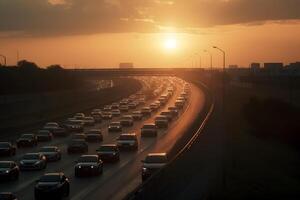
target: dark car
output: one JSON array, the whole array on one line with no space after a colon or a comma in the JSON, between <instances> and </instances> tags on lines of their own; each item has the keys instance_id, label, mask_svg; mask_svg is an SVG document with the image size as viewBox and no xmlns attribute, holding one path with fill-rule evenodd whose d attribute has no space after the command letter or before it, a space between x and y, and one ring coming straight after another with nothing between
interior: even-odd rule
<instances>
[{"instance_id":1,"label":"dark car","mask_svg":"<svg viewBox=\"0 0 300 200\"><path fill-rule=\"evenodd\" d=\"M16 141L17 145L18 148L22 147L26 147L31 146L29 147L37 146L38 140L37 142L37 138L35 134L24 134Z\"/></svg>"},{"instance_id":2,"label":"dark car","mask_svg":"<svg viewBox=\"0 0 300 200\"><path fill-rule=\"evenodd\" d=\"M74 153L87 153L88 151L88 144L84 141L86 140L76 139L74 140L72 140L69 144L67 148L67 151L69 154Z\"/></svg>"},{"instance_id":3,"label":"dark car","mask_svg":"<svg viewBox=\"0 0 300 200\"><path fill-rule=\"evenodd\" d=\"M135 133L127 134L129 133L124 133L120 135L117 140L117 145L119 148L120 149L130 149L137 150L138 148L138 142L137 135Z\"/></svg>"},{"instance_id":4,"label":"dark car","mask_svg":"<svg viewBox=\"0 0 300 200\"><path fill-rule=\"evenodd\" d=\"M121 132L122 130L122 126L120 122L111 122L108 127L108 131L111 132Z\"/></svg>"},{"instance_id":5,"label":"dark car","mask_svg":"<svg viewBox=\"0 0 300 200\"><path fill-rule=\"evenodd\" d=\"M102 161L107 162L115 162L120 160L120 155L118 146L114 144L104 144L106 145L101 145L96 151Z\"/></svg>"},{"instance_id":6,"label":"dark car","mask_svg":"<svg viewBox=\"0 0 300 200\"><path fill-rule=\"evenodd\" d=\"M26 153L20 161L20 166L19 164L20 170L40 170L45 169L47 165L47 161L45 156L41 153Z\"/></svg>"},{"instance_id":7,"label":"dark car","mask_svg":"<svg viewBox=\"0 0 300 200\"><path fill-rule=\"evenodd\" d=\"M151 108L149 107L143 107L141 110L142 115L145 116L151 116Z\"/></svg>"},{"instance_id":8,"label":"dark car","mask_svg":"<svg viewBox=\"0 0 300 200\"><path fill-rule=\"evenodd\" d=\"M69 196L70 188L70 184L68 178L64 175L65 174L61 172L59 173L48 173L44 175L38 180L37 179L36 184L34 190L35 199L37 200L42 199L40 200L49 199L53 200L62 199L63 197L67 197Z\"/></svg>"},{"instance_id":9,"label":"dark car","mask_svg":"<svg viewBox=\"0 0 300 200\"><path fill-rule=\"evenodd\" d=\"M113 109L111 112L113 117L117 117L121 115L121 113L119 109Z\"/></svg>"},{"instance_id":10,"label":"dark car","mask_svg":"<svg viewBox=\"0 0 300 200\"><path fill-rule=\"evenodd\" d=\"M179 112L177 108L175 107L168 107L168 109L171 113L173 117L178 117Z\"/></svg>"},{"instance_id":11,"label":"dark car","mask_svg":"<svg viewBox=\"0 0 300 200\"><path fill-rule=\"evenodd\" d=\"M149 106L152 111L155 111L159 109L159 104L153 103L151 103L150 106Z\"/></svg>"},{"instance_id":12,"label":"dark car","mask_svg":"<svg viewBox=\"0 0 300 200\"><path fill-rule=\"evenodd\" d=\"M167 117L163 115L160 115L155 118L155 123L156 127L161 128L167 128L169 124L168 124L169 122Z\"/></svg>"},{"instance_id":13,"label":"dark car","mask_svg":"<svg viewBox=\"0 0 300 200\"><path fill-rule=\"evenodd\" d=\"M130 115L123 115L120 120L121 125L124 126L128 127L129 126L133 126L134 122L133 117Z\"/></svg>"},{"instance_id":14,"label":"dark car","mask_svg":"<svg viewBox=\"0 0 300 200\"><path fill-rule=\"evenodd\" d=\"M101 123L102 122L102 118L100 112L99 113L95 114L97 113L92 113L91 115L94 119L96 124L97 123Z\"/></svg>"},{"instance_id":15,"label":"dark car","mask_svg":"<svg viewBox=\"0 0 300 200\"><path fill-rule=\"evenodd\" d=\"M13 161L0 161L0 180L17 180L19 178L19 174L20 172L19 168L15 162Z\"/></svg>"},{"instance_id":16,"label":"dark car","mask_svg":"<svg viewBox=\"0 0 300 200\"><path fill-rule=\"evenodd\" d=\"M52 133L48 130L39 130L36 136L37 136L38 143L39 142L50 141L54 138L53 137Z\"/></svg>"},{"instance_id":17,"label":"dark car","mask_svg":"<svg viewBox=\"0 0 300 200\"><path fill-rule=\"evenodd\" d=\"M92 129L86 132L86 141L89 142L99 142L103 141L103 137L102 133L100 129Z\"/></svg>"},{"instance_id":18,"label":"dark car","mask_svg":"<svg viewBox=\"0 0 300 200\"><path fill-rule=\"evenodd\" d=\"M95 119L93 117L87 116L83 118L83 123L84 121L85 126L94 126L95 124Z\"/></svg>"},{"instance_id":19,"label":"dark car","mask_svg":"<svg viewBox=\"0 0 300 200\"><path fill-rule=\"evenodd\" d=\"M0 200L18 200L17 196L11 192L1 192L0 195Z\"/></svg>"},{"instance_id":20,"label":"dark car","mask_svg":"<svg viewBox=\"0 0 300 200\"><path fill-rule=\"evenodd\" d=\"M144 181L157 171L163 167L167 164L167 157L166 153L150 153L146 156L145 160L142 160L143 165L142 168L142 181Z\"/></svg>"},{"instance_id":21,"label":"dark car","mask_svg":"<svg viewBox=\"0 0 300 200\"><path fill-rule=\"evenodd\" d=\"M152 123L147 123L149 124L144 124L142 128L141 129L141 136L144 137L156 137L157 135L157 129L156 125Z\"/></svg>"},{"instance_id":22,"label":"dark car","mask_svg":"<svg viewBox=\"0 0 300 200\"><path fill-rule=\"evenodd\" d=\"M75 176L79 177L80 176L90 175L93 176L102 174L103 170L103 163L99 156L97 155L82 155L78 160L76 163L77 163L75 166Z\"/></svg>"},{"instance_id":23,"label":"dark car","mask_svg":"<svg viewBox=\"0 0 300 200\"><path fill-rule=\"evenodd\" d=\"M165 116L168 120L169 122L172 121L173 117L172 113L170 112L172 111L164 111L160 113L160 115Z\"/></svg>"},{"instance_id":24,"label":"dark car","mask_svg":"<svg viewBox=\"0 0 300 200\"><path fill-rule=\"evenodd\" d=\"M132 114L133 119L137 121L138 121L142 120L143 116L141 112L142 111L133 111Z\"/></svg>"},{"instance_id":25,"label":"dark car","mask_svg":"<svg viewBox=\"0 0 300 200\"><path fill-rule=\"evenodd\" d=\"M102 119L107 120L112 119L112 113L109 111L105 111L101 112L101 115Z\"/></svg>"},{"instance_id":26,"label":"dark car","mask_svg":"<svg viewBox=\"0 0 300 200\"><path fill-rule=\"evenodd\" d=\"M39 151L41 153L46 157L47 161L57 161L61 160L62 154L61 156L61 152L59 148L55 146L46 146L42 147Z\"/></svg>"},{"instance_id":27,"label":"dark car","mask_svg":"<svg viewBox=\"0 0 300 200\"><path fill-rule=\"evenodd\" d=\"M70 118L71 119L69 119L64 123L64 127L68 130L66 131L73 132L83 132L84 128L84 122L82 120L78 120Z\"/></svg>"},{"instance_id":28,"label":"dark car","mask_svg":"<svg viewBox=\"0 0 300 200\"><path fill-rule=\"evenodd\" d=\"M14 156L16 153L16 147L10 142L0 142L0 155L7 156Z\"/></svg>"},{"instance_id":29,"label":"dark car","mask_svg":"<svg viewBox=\"0 0 300 200\"><path fill-rule=\"evenodd\" d=\"M128 112L129 108L128 105L120 105L119 110L122 112Z\"/></svg>"},{"instance_id":30,"label":"dark car","mask_svg":"<svg viewBox=\"0 0 300 200\"><path fill-rule=\"evenodd\" d=\"M182 100L176 100L175 103L175 107L178 109L182 109L184 106L185 102Z\"/></svg>"},{"instance_id":31,"label":"dark car","mask_svg":"<svg viewBox=\"0 0 300 200\"><path fill-rule=\"evenodd\" d=\"M48 130L55 136L64 137L69 135L69 133L66 128L61 127L58 123L54 122L48 122L48 124L47 122L43 128L44 130Z\"/></svg>"}]
</instances>

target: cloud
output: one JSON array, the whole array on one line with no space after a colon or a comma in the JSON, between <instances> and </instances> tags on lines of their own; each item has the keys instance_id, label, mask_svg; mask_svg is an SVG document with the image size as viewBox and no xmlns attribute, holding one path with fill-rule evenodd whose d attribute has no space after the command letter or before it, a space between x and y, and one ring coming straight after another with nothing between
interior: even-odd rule
<instances>
[{"instance_id":1,"label":"cloud","mask_svg":"<svg viewBox=\"0 0 300 200\"><path fill-rule=\"evenodd\" d=\"M287 20L296 20L300 19L300 0L0 0L0 32L19 32L23 35L44 36L82 34L107 33L124 32L155 32L159 31L159 27L168 26L173 26L184 29L189 29L236 24L261 24L267 21L274 20L283 22Z\"/></svg>"}]
</instances>

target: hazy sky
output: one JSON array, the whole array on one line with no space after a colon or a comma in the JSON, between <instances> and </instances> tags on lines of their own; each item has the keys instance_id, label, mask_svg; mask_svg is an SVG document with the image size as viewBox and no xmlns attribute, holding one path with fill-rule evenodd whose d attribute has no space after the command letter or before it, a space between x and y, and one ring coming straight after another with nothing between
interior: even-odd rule
<instances>
[{"instance_id":1,"label":"hazy sky","mask_svg":"<svg viewBox=\"0 0 300 200\"><path fill-rule=\"evenodd\" d=\"M202 66L208 66L208 56L202 50L207 49L213 54L215 66L220 66L221 56L219 52L210 47L216 45L227 51L227 64L238 64L244 66L248 66L250 62L276 62L281 61L287 63L300 60L300 0L0 0L0 53L7 56L9 64L15 64L17 59L17 52L19 52L19 58L33 61L42 66L57 63L67 67L116 67L119 62L134 62L135 66L146 67L180 67L191 66L191 56L197 52L202 54Z\"/></svg>"}]
</instances>

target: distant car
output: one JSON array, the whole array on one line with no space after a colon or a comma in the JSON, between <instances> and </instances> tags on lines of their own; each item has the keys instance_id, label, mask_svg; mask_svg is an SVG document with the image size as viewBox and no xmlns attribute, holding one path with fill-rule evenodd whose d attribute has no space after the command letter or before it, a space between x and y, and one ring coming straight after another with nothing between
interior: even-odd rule
<instances>
[{"instance_id":1,"label":"distant car","mask_svg":"<svg viewBox=\"0 0 300 200\"><path fill-rule=\"evenodd\" d=\"M115 162L120 160L120 155L118 146L114 144L104 144L106 145L101 145L96 151L102 161L107 162Z\"/></svg>"},{"instance_id":2,"label":"distant car","mask_svg":"<svg viewBox=\"0 0 300 200\"><path fill-rule=\"evenodd\" d=\"M0 195L0 199L3 200L18 200L17 196L11 192L1 192Z\"/></svg>"},{"instance_id":3,"label":"distant car","mask_svg":"<svg viewBox=\"0 0 300 200\"><path fill-rule=\"evenodd\" d=\"M166 117L170 123L171 120L172 122L173 116L172 114L171 111L163 111L159 114L165 116L166 116Z\"/></svg>"},{"instance_id":4,"label":"distant car","mask_svg":"<svg viewBox=\"0 0 300 200\"><path fill-rule=\"evenodd\" d=\"M99 142L103 141L103 137L102 133L100 129L92 129L86 132L86 141L89 142Z\"/></svg>"},{"instance_id":5,"label":"distant car","mask_svg":"<svg viewBox=\"0 0 300 200\"><path fill-rule=\"evenodd\" d=\"M74 134L72 137L73 140L78 140L76 139L81 140L85 140L86 139L86 135L82 133L77 133L79 134Z\"/></svg>"},{"instance_id":6,"label":"distant car","mask_svg":"<svg viewBox=\"0 0 300 200\"><path fill-rule=\"evenodd\" d=\"M82 155L78 160L76 163L77 163L75 166L75 176L77 177L87 175L99 175L103 173L103 163L99 156L97 155Z\"/></svg>"},{"instance_id":7,"label":"distant car","mask_svg":"<svg viewBox=\"0 0 300 200\"><path fill-rule=\"evenodd\" d=\"M171 113L173 117L178 117L179 112L177 108L175 107L168 107L168 109Z\"/></svg>"},{"instance_id":8,"label":"distant car","mask_svg":"<svg viewBox=\"0 0 300 200\"><path fill-rule=\"evenodd\" d=\"M82 132L84 129L84 122L81 120L71 119L69 119L64 123L64 127L68 130L66 131L73 132Z\"/></svg>"},{"instance_id":9,"label":"distant car","mask_svg":"<svg viewBox=\"0 0 300 200\"><path fill-rule=\"evenodd\" d=\"M176 100L175 103L175 107L178 109L182 109L184 106L185 102L181 100Z\"/></svg>"},{"instance_id":10,"label":"distant car","mask_svg":"<svg viewBox=\"0 0 300 200\"><path fill-rule=\"evenodd\" d=\"M95 125L95 121L93 117L85 117L84 116L83 121L86 126L94 126Z\"/></svg>"},{"instance_id":11,"label":"distant car","mask_svg":"<svg viewBox=\"0 0 300 200\"><path fill-rule=\"evenodd\" d=\"M143 107L141 110L142 115L145 116L151 116L151 108L149 107Z\"/></svg>"},{"instance_id":12,"label":"distant car","mask_svg":"<svg viewBox=\"0 0 300 200\"><path fill-rule=\"evenodd\" d=\"M138 105L134 102L132 102L128 104L129 109L135 109L137 106Z\"/></svg>"},{"instance_id":13,"label":"distant car","mask_svg":"<svg viewBox=\"0 0 300 200\"><path fill-rule=\"evenodd\" d=\"M26 153L20 161L20 165L19 166L20 170L40 170L45 169L47 165L47 161L45 156L41 153Z\"/></svg>"},{"instance_id":14,"label":"distant car","mask_svg":"<svg viewBox=\"0 0 300 200\"><path fill-rule=\"evenodd\" d=\"M14 156L16 153L16 147L10 142L0 142L0 155L7 156Z\"/></svg>"},{"instance_id":15,"label":"distant car","mask_svg":"<svg viewBox=\"0 0 300 200\"><path fill-rule=\"evenodd\" d=\"M100 114L101 113L101 109L95 108L97 109L93 109L91 113L91 115L96 114Z\"/></svg>"},{"instance_id":16,"label":"distant car","mask_svg":"<svg viewBox=\"0 0 300 200\"><path fill-rule=\"evenodd\" d=\"M111 107L111 109L115 110L118 109L119 109L119 104L117 103L113 103Z\"/></svg>"},{"instance_id":17,"label":"distant car","mask_svg":"<svg viewBox=\"0 0 300 200\"><path fill-rule=\"evenodd\" d=\"M102 119L107 120L112 119L112 113L107 111L103 111L102 113L101 111L101 115Z\"/></svg>"},{"instance_id":18,"label":"distant car","mask_svg":"<svg viewBox=\"0 0 300 200\"><path fill-rule=\"evenodd\" d=\"M129 134L127 133L123 133L125 134L121 134L118 138L117 141L117 145L119 148L120 149L130 149L137 150L138 148L138 142L137 135L134 133Z\"/></svg>"},{"instance_id":19,"label":"distant car","mask_svg":"<svg viewBox=\"0 0 300 200\"><path fill-rule=\"evenodd\" d=\"M163 115L160 115L155 118L155 123L156 127L161 128L167 128L169 124L168 118L167 117Z\"/></svg>"},{"instance_id":20,"label":"distant car","mask_svg":"<svg viewBox=\"0 0 300 200\"><path fill-rule=\"evenodd\" d=\"M188 94L186 92L182 92L180 95L180 97L184 98L185 101L189 100L188 99Z\"/></svg>"},{"instance_id":21,"label":"distant car","mask_svg":"<svg viewBox=\"0 0 300 200\"><path fill-rule=\"evenodd\" d=\"M17 145L18 148L22 147L26 147L31 146L29 147L37 146L38 140L37 142L37 138L35 134L24 134L16 141Z\"/></svg>"},{"instance_id":22,"label":"distant car","mask_svg":"<svg viewBox=\"0 0 300 200\"><path fill-rule=\"evenodd\" d=\"M65 128L61 127L60 126L58 123L54 122L48 122L50 123L46 123L46 124L43 128L44 130L48 130L55 136L66 136L68 135L68 131Z\"/></svg>"},{"instance_id":23,"label":"distant car","mask_svg":"<svg viewBox=\"0 0 300 200\"><path fill-rule=\"evenodd\" d=\"M87 153L88 151L88 144L84 141L86 140L80 140L76 139L78 140L73 140L68 144L67 151L69 154L76 153Z\"/></svg>"},{"instance_id":24,"label":"distant car","mask_svg":"<svg viewBox=\"0 0 300 200\"><path fill-rule=\"evenodd\" d=\"M111 105L105 105L103 109L103 111L111 111L112 108Z\"/></svg>"},{"instance_id":25,"label":"distant car","mask_svg":"<svg viewBox=\"0 0 300 200\"><path fill-rule=\"evenodd\" d=\"M52 133L48 130L39 130L36 136L37 136L37 138L38 142L49 141L50 141L54 138L53 137Z\"/></svg>"},{"instance_id":26,"label":"distant car","mask_svg":"<svg viewBox=\"0 0 300 200\"><path fill-rule=\"evenodd\" d=\"M167 157L166 153L151 153L146 156L145 160L141 161L143 162L142 171L142 181L144 181L148 178L158 170L165 166L167 163Z\"/></svg>"},{"instance_id":27,"label":"distant car","mask_svg":"<svg viewBox=\"0 0 300 200\"><path fill-rule=\"evenodd\" d=\"M122 126L120 122L111 122L108 127L108 131L111 132L121 132L122 130Z\"/></svg>"},{"instance_id":28,"label":"distant car","mask_svg":"<svg viewBox=\"0 0 300 200\"><path fill-rule=\"evenodd\" d=\"M92 113L91 115L93 118L96 124L97 123L101 123L102 122L102 118L100 112L98 113Z\"/></svg>"},{"instance_id":29,"label":"distant car","mask_svg":"<svg viewBox=\"0 0 300 200\"><path fill-rule=\"evenodd\" d=\"M113 109L111 112L111 113L113 117L117 117L121 115L121 113L119 109Z\"/></svg>"},{"instance_id":30,"label":"distant car","mask_svg":"<svg viewBox=\"0 0 300 200\"><path fill-rule=\"evenodd\" d=\"M161 105L165 105L167 102L167 98L165 97L161 97L157 100L159 101Z\"/></svg>"},{"instance_id":31,"label":"distant car","mask_svg":"<svg viewBox=\"0 0 300 200\"><path fill-rule=\"evenodd\" d=\"M132 114L133 119L137 121L138 121L142 120L143 116L141 112L142 111L133 111Z\"/></svg>"},{"instance_id":32,"label":"distant car","mask_svg":"<svg viewBox=\"0 0 300 200\"><path fill-rule=\"evenodd\" d=\"M67 197L69 196L70 188L70 184L68 178L64 175L65 174L61 172L59 173L48 173L44 175L38 180L37 179L36 184L34 190L35 199L37 200L52 199L62 199L63 197Z\"/></svg>"},{"instance_id":33,"label":"distant car","mask_svg":"<svg viewBox=\"0 0 300 200\"><path fill-rule=\"evenodd\" d=\"M152 111L155 111L159 109L159 105L155 103L151 103L150 106L149 106Z\"/></svg>"},{"instance_id":34,"label":"distant car","mask_svg":"<svg viewBox=\"0 0 300 200\"><path fill-rule=\"evenodd\" d=\"M152 123L147 123L149 124L144 124L142 128L141 129L141 136L144 137L156 137L157 135L157 131L158 133L156 125Z\"/></svg>"},{"instance_id":35,"label":"distant car","mask_svg":"<svg viewBox=\"0 0 300 200\"><path fill-rule=\"evenodd\" d=\"M119 108L121 112L128 112L129 108L127 105L121 105Z\"/></svg>"},{"instance_id":36,"label":"distant car","mask_svg":"<svg viewBox=\"0 0 300 200\"><path fill-rule=\"evenodd\" d=\"M42 147L39 151L41 153L46 157L48 163L48 161L56 161L61 160L62 154L61 156L61 152L59 148L55 146L46 146Z\"/></svg>"},{"instance_id":37,"label":"distant car","mask_svg":"<svg viewBox=\"0 0 300 200\"><path fill-rule=\"evenodd\" d=\"M124 126L128 127L129 126L133 126L134 121L132 116L130 115L123 115L120 120L121 125Z\"/></svg>"},{"instance_id":38,"label":"distant car","mask_svg":"<svg viewBox=\"0 0 300 200\"><path fill-rule=\"evenodd\" d=\"M0 161L0 180L16 180L20 177L19 176L20 171L18 165L13 161Z\"/></svg>"},{"instance_id":39,"label":"distant car","mask_svg":"<svg viewBox=\"0 0 300 200\"><path fill-rule=\"evenodd\" d=\"M83 113L76 113L74 116L74 118L79 119L81 119L85 117L85 114Z\"/></svg>"}]
</instances>

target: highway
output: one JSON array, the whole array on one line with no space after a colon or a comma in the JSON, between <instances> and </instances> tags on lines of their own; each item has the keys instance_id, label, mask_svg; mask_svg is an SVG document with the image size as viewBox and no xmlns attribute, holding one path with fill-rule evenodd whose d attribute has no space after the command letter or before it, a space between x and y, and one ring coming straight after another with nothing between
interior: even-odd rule
<instances>
[{"instance_id":1,"label":"highway","mask_svg":"<svg viewBox=\"0 0 300 200\"><path fill-rule=\"evenodd\" d=\"M121 199L129 192L141 183L141 161L149 152L169 152L177 141L182 137L183 133L194 121L203 108L205 99L204 95L200 89L192 84L190 84L190 90L188 102L180 113L178 118L172 121L168 129L160 129L157 138L140 138L140 130L144 123L149 122L154 122L154 118L162 111L167 109L168 106L173 106L176 99L182 91L184 82L178 79L174 79L175 92L166 105L159 108L159 110L152 113L151 117L145 118L141 121L136 121L132 127L123 128L123 132L134 132L138 135L139 145L138 151L121 151L120 162L109 164L105 163L103 174L99 176L79 178L74 176L74 170L75 162L80 155L76 154L67 155L67 143L71 140L71 136L63 138L55 138L50 142L40 142L37 147L17 149L17 155L12 157L1 157L1 160L13 160L18 162L25 153L36 152L43 146L52 145L58 146L62 152L62 159L57 162L50 162L45 170L37 171L22 171L18 181L10 181L0 182L0 192L13 192L22 200L30 200L34 199L34 191L35 181L43 174L49 172L64 172L70 181L70 195L67 199L77 200L80 199ZM101 128L104 140L100 143L89 143L89 154L96 154L96 149L102 144L115 143L120 133L108 133L107 128L110 121L103 121L100 124L84 129ZM146 100L147 106L156 99ZM136 110L141 109L144 105L140 105ZM111 119L116 122L120 117ZM128 111L129 115L133 110Z\"/></svg>"}]
</instances>

